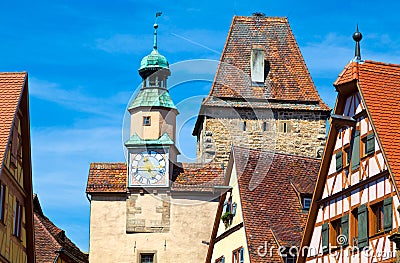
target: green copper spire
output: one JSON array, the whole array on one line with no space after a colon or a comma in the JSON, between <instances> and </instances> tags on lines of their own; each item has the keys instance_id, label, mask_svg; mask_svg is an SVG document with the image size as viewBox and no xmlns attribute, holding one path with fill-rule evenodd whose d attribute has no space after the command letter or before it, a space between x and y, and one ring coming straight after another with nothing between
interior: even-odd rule
<instances>
[{"instance_id":1,"label":"green copper spire","mask_svg":"<svg viewBox=\"0 0 400 263\"><path fill-rule=\"evenodd\" d=\"M151 53L143 58L139 69L139 73L143 79L143 85L139 93L129 106L128 109L130 111L139 107L163 107L177 110L169 94L167 87L167 79L170 74L169 65L167 60L165 57L158 53L157 32L158 26L157 19L161 14L161 12L156 12L156 21L154 25L154 36L153 49Z\"/></svg>"},{"instance_id":2,"label":"green copper spire","mask_svg":"<svg viewBox=\"0 0 400 263\"><path fill-rule=\"evenodd\" d=\"M158 50L157 33L158 26L157 22L157 18L163 13L157 11L156 16L156 21L154 25L153 48L152 52L148 55L143 58L140 65L139 72L139 73L142 77L144 79L156 71L160 69L169 69L169 64L166 58L160 54L159 54Z\"/></svg>"}]
</instances>

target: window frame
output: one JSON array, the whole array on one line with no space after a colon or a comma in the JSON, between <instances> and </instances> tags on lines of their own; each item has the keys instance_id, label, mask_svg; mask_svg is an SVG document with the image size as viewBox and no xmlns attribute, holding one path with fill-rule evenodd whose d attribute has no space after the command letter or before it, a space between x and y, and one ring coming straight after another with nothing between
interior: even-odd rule
<instances>
[{"instance_id":1,"label":"window frame","mask_svg":"<svg viewBox=\"0 0 400 263\"><path fill-rule=\"evenodd\" d=\"M143 116L143 126L151 126L151 116Z\"/></svg>"},{"instance_id":2,"label":"window frame","mask_svg":"<svg viewBox=\"0 0 400 263\"><path fill-rule=\"evenodd\" d=\"M5 223L5 205L6 189L6 185L0 181L0 206L1 204L0 211L0 223L1 221L4 225Z\"/></svg>"},{"instance_id":3,"label":"window frame","mask_svg":"<svg viewBox=\"0 0 400 263\"><path fill-rule=\"evenodd\" d=\"M139 254L139 263L153 263L157 262L155 260L155 253L147 252L143 252ZM143 256L152 256L152 262L149 262L143 261Z\"/></svg>"},{"instance_id":4,"label":"window frame","mask_svg":"<svg viewBox=\"0 0 400 263\"><path fill-rule=\"evenodd\" d=\"M14 204L15 206L13 225L13 236L17 237L19 239L21 238L22 218L22 206L21 204L17 199Z\"/></svg>"},{"instance_id":5,"label":"window frame","mask_svg":"<svg viewBox=\"0 0 400 263\"><path fill-rule=\"evenodd\" d=\"M303 197L303 201L302 206L303 204L303 209L305 209L309 210L311 206L312 200L312 198L308 197ZM305 201L309 201L309 205L307 208L305 204L307 202Z\"/></svg>"},{"instance_id":6,"label":"window frame","mask_svg":"<svg viewBox=\"0 0 400 263\"><path fill-rule=\"evenodd\" d=\"M352 209L350 213L350 234L349 232L351 239L351 246L358 246L358 207L357 207L353 209ZM349 241L350 243L350 240Z\"/></svg>"},{"instance_id":7,"label":"window frame","mask_svg":"<svg viewBox=\"0 0 400 263\"><path fill-rule=\"evenodd\" d=\"M373 132L369 132L371 133L366 134L361 137L362 151L362 157L365 157L374 154L375 150L375 135ZM369 141L372 140L372 146L370 149L369 145Z\"/></svg>"},{"instance_id":8,"label":"window frame","mask_svg":"<svg viewBox=\"0 0 400 263\"><path fill-rule=\"evenodd\" d=\"M383 200L372 204L370 204L369 209L370 210L369 217L369 236L373 236L378 235L382 233L384 233L384 207Z\"/></svg>"},{"instance_id":9,"label":"window frame","mask_svg":"<svg viewBox=\"0 0 400 263\"><path fill-rule=\"evenodd\" d=\"M329 232L330 230L329 239L329 243L334 246L340 246L337 241L338 241L338 236L341 235L342 231L341 218L337 218L339 219L332 220L330 223L330 227Z\"/></svg>"},{"instance_id":10,"label":"window frame","mask_svg":"<svg viewBox=\"0 0 400 263\"><path fill-rule=\"evenodd\" d=\"M215 263L225 263L225 257L223 256L220 257L215 260Z\"/></svg>"},{"instance_id":11,"label":"window frame","mask_svg":"<svg viewBox=\"0 0 400 263\"><path fill-rule=\"evenodd\" d=\"M279 132L281 132L286 134L287 133L291 133L292 128L291 121L289 120L281 120L279 124Z\"/></svg>"},{"instance_id":12,"label":"window frame","mask_svg":"<svg viewBox=\"0 0 400 263\"><path fill-rule=\"evenodd\" d=\"M243 246L240 247L232 251L232 263L244 263L244 250Z\"/></svg>"}]
</instances>

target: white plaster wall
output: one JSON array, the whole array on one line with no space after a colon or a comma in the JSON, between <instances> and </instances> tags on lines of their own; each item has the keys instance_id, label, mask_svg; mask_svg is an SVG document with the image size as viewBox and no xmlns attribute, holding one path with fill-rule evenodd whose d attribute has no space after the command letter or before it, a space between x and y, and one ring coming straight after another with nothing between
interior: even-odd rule
<instances>
[{"instance_id":1,"label":"white plaster wall","mask_svg":"<svg viewBox=\"0 0 400 263\"><path fill-rule=\"evenodd\" d=\"M243 227L235 232L234 232L229 235L215 244L213 250L211 262L215 262L215 260L222 256L225 256L225 262L232 262L232 251L240 247L244 247L245 262L250 263L250 260L247 248L247 242L244 227ZM217 233L217 237L224 233L231 228L243 222L243 218L242 207L241 205L237 177L236 165L234 164L230 177L229 186L233 187L232 188L232 192L226 194L225 202L232 194L232 202L237 202L237 207L236 214L233 219L231 225L227 229L221 220L220 221Z\"/></svg>"},{"instance_id":2,"label":"white plaster wall","mask_svg":"<svg viewBox=\"0 0 400 263\"><path fill-rule=\"evenodd\" d=\"M170 226L171 230L167 233L126 233L126 205L125 198L105 197L96 197L91 200L90 227L90 262L93 263L99 262L104 263L136 263L140 252L151 251L156 252L157 259L157 263L176 263L178 258L180 262L204 262L208 249L207 245L202 244L202 241L209 241L218 202L205 202L200 205L194 205L198 204L198 200L194 200L186 199L187 205L175 204L173 198L171 208ZM152 203L149 198L149 205Z\"/></svg>"}]
</instances>

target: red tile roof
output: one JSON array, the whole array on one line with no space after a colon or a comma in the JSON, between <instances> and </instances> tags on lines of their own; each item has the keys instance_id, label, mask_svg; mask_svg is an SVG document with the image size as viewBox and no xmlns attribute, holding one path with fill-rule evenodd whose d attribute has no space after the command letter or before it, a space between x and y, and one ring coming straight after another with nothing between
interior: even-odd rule
<instances>
[{"instance_id":1,"label":"red tile roof","mask_svg":"<svg viewBox=\"0 0 400 263\"><path fill-rule=\"evenodd\" d=\"M21 97L25 82L27 81L27 72L22 72L20 73L0 73L0 161L2 162L5 155L7 144L8 146L9 137L11 133L11 129L17 108Z\"/></svg>"},{"instance_id":2,"label":"red tile roof","mask_svg":"<svg viewBox=\"0 0 400 263\"><path fill-rule=\"evenodd\" d=\"M213 166L209 164L187 163L181 163L174 165L173 172L173 181L171 185L171 191L198 191L202 192L207 191L212 191L212 186L222 184L224 174L222 168ZM127 193L127 168L125 163L91 163L86 191L88 193Z\"/></svg>"},{"instance_id":3,"label":"red tile roof","mask_svg":"<svg viewBox=\"0 0 400 263\"><path fill-rule=\"evenodd\" d=\"M83 253L69 238L65 236L65 232L61 229L56 226L44 215L42 210L37 196L35 194L34 199L34 220L35 242L35 252L36 262L45 263L53 263L59 254L63 258L67 257L70 261L67 262L85 263L89 262L88 259L88 255Z\"/></svg>"},{"instance_id":4,"label":"red tile roof","mask_svg":"<svg viewBox=\"0 0 400 263\"><path fill-rule=\"evenodd\" d=\"M218 185L222 185L224 177L224 171L219 165L218 167L210 164L196 163L180 163L179 166L174 166L174 179L172 185L172 190L177 191L212 191L212 187Z\"/></svg>"},{"instance_id":5,"label":"red tile roof","mask_svg":"<svg viewBox=\"0 0 400 263\"><path fill-rule=\"evenodd\" d=\"M116 193L126 193L127 189L127 168L125 163L91 163L89 173L86 191L88 193L105 193L109 192Z\"/></svg>"},{"instance_id":6,"label":"red tile roof","mask_svg":"<svg viewBox=\"0 0 400 263\"><path fill-rule=\"evenodd\" d=\"M350 62L336 80L335 85L337 86L348 82L354 80L358 81L359 91L369 113L378 138L383 146L383 151L388 161L389 168L397 184L398 190L400 190L400 123L400 65L382 63L368 60L362 63Z\"/></svg>"},{"instance_id":7,"label":"red tile roof","mask_svg":"<svg viewBox=\"0 0 400 263\"><path fill-rule=\"evenodd\" d=\"M270 168L268 164L272 154L258 150L235 147L233 151L238 175L238 182L245 227L251 262L272 262L270 256L260 257L257 252L257 248L264 245L266 241L271 244L275 244L275 239L280 245L289 246L299 246L301 241L303 230L305 226L308 214L302 210L301 200L297 192L300 190L300 194L312 194L314 189L320 163L319 159L311 158L279 153L275 153L272 158L272 162ZM254 185L255 180L259 184L253 191ZM295 191L293 185L297 186Z\"/></svg>"},{"instance_id":8,"label":"red tile roof","mask_svg":"<svg viewBox=\"0 0 400 263\"><path fill-rule=\"evenodd\" d=\"M219 65L213 85L209 96L203 104L207 104L211 96L227 98L264 99L290 101L298 103L307 103L316 104L320 110L330 111L329 107L321 100L316 89L286 18L254 16L247 17L243 16L234 16L220 61L224 63ZM251 73L250 64L251 51L254 46L260 47L265 50L265 58L270 64L270 69L264 87L252 87L250 76Z\"/></svg>"}]
</instances>

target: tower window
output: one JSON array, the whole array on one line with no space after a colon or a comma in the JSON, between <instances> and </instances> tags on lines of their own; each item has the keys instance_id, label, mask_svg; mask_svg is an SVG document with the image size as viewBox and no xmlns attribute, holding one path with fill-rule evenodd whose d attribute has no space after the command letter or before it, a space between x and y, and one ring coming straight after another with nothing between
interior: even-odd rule
<instances>
[{"instance_id":1,"label":"tower window","mask_svg":"<svg viewBox=\"0 0 400 263\"><path fill-rule=\"evenodd\" d=\"M140 254L140 263L154 263L154 254L152 253L148 253L144 254Z\"/></svg>"},{"instance_id":2,"label":"tower window","mask_svg":"<svg viewBox=\"0 0 400 263\"><path fill-rule=\"evenodd\" d=\"M247 129L247 124L245 120L243 123L243 131L246 131Z\"/></svg>"},{"instance_id":3,"label":"tower window","mask_svg":"<svg viewBox=\"0 0 400 263\"><path fill-rule=\"evenodd\" d=\"M251 79L253 83L264 83L264 61L265 51L261 48L263 47L256 47L252 49L251 54Z\"/></svg>"},{"instance_id":4,"label":"tower window","mask_svg":"<svg viewBox=\"0 0 400 263\"><path fill-rule=\"evenodd\" d=\"M289 121L283 121L280 123L279 130L281 132L286 133L290 133L291 131L291 126Z\"/></svg>"},{"instance_id":5,"label":"tower window","mask_svg":"<svg viewBox=\"0 0 400 263\"><path fill-rule=\"evenodd\" d=\"M267 122L263 122L263 130L264 132L267 131Z\"/></svg>"},{"instance_id":6,"label":"tower window","mask_svg":"<svg viewBox=\"0 0 400 263\"><path fill-rule=\"evenodd\" d=\"M150 126L151 124L151 117L149 116L144 116L143 119L143 126Z\"/></svg>"}]
</instances>

